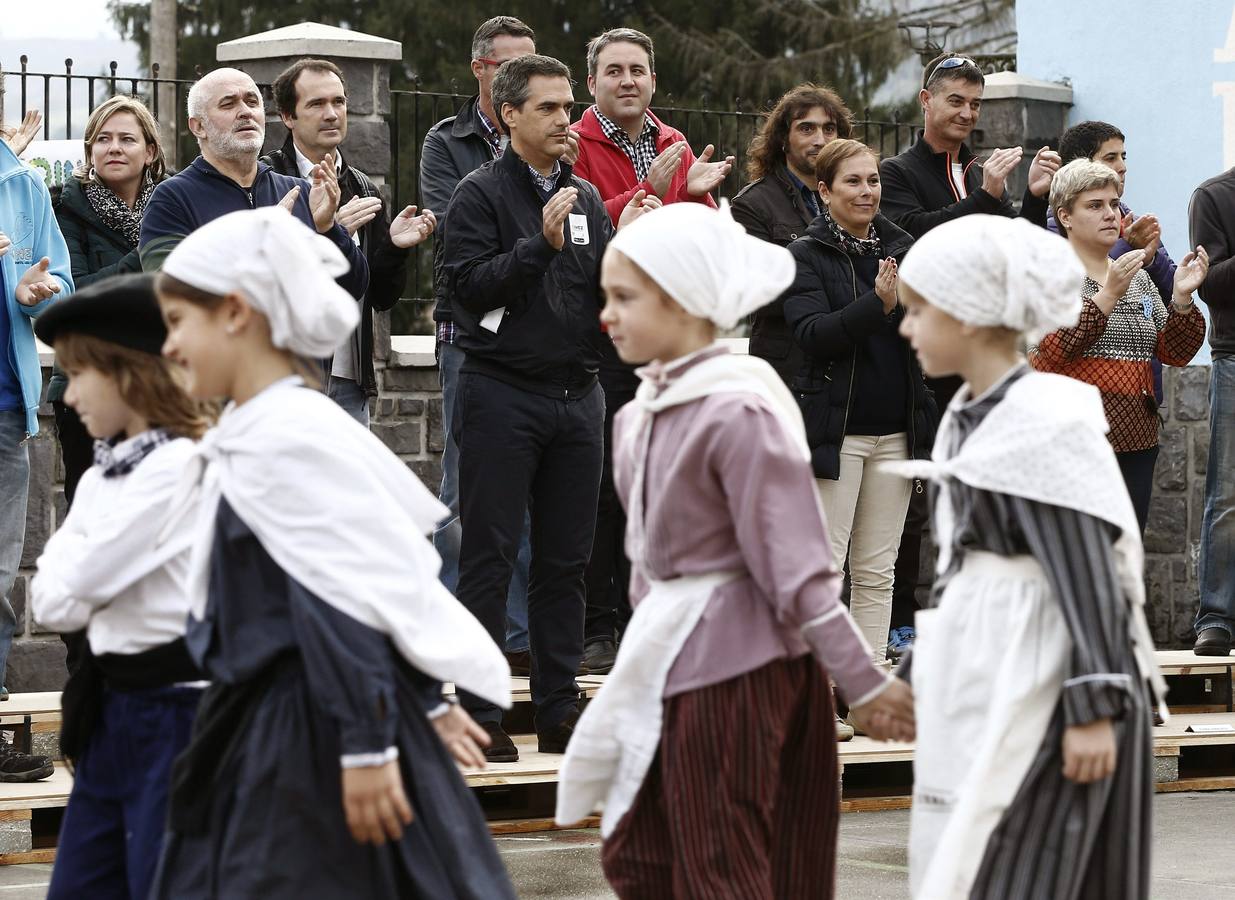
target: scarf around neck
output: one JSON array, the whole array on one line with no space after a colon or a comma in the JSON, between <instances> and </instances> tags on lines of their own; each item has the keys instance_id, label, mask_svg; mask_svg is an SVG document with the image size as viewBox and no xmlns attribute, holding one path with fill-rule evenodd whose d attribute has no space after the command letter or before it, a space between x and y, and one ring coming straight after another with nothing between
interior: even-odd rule
<instances>
[{"instance_id":1,"label":"scarf around neck","mask_svg":"<svg viewBox=\"0 0 1235 900\"><path fill-rule=\"evenodd\" d=\"M883 257L882 243L875 228L873 221L869 227L868 237L864 239L855 237L840 226L831 215L829 211L825 209L821 216L823 223L831 235L845 253L852 256L877 257Z\"/></svg>"},{"instance_id":2,"label":"scarf around neck","mask_svg":"<svg viewBox=\"0 0 1235 900\"><path fill-rule=\"evenodd\" d=\"M144 178L132 210L111 190L93 177L84 183L84 193L91 207L107 227L122 235L131 248L136 248L139 243L141 223L145 208L154 189L154 184L148 172Z\"/></svg>"}]
</instances>

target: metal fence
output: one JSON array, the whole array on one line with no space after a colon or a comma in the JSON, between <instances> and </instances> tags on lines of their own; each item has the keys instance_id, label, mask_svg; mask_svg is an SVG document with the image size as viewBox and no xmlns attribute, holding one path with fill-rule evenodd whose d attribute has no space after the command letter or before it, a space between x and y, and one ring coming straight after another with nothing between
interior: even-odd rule
<instances>
[{"instance_id":1,"label":"metal fence","mask_svg":"<svg viewBox=\"0 0 1235 900\"><path fill-rule=\"evenodd\" d=\"M170 158L188 161L197 154L196 143L188 131L185 110L186 93L196 79L160 79L158 63L151 66L150 76L120 76L113 61L107 74L75 74L72 59L65 59L65 72L29 72L27 56L22 55L18 71L0 71L8 95L18 97L19 117L33 106L44 112L43 138L80 139L90 111L110 97L120 93L141 97L162 124L170 115L177 146ZM418 177L421 147L428 130L441 119L456 113L469 96L453 84L450 91L431 90L415 84L414 89L391 91L391 169L386 175L391 190L394 210L409 204L420 205ZM666 95L665 105L652 107L656 115L683 132L697 153L710 143L716 147L716 158L734 155L737 164L716 193L732 197L745 182L745 153L765 114L741 107L749 105L735 99L732 108L720 108L704 99L692 106ZM404 302L394 311L394 333L424 333L431 329L433 243L430 239L412 251ZM911 142L915 125L898 120L882 121L871 119L869 111L855 123L855 136L889 156L899 152ZM174 90L175 103L160 105L161 86ZM580 115L592 101L578 97L576 108ZM259 86L269 99L269 85Z\"/></svg>"}]
</instances>

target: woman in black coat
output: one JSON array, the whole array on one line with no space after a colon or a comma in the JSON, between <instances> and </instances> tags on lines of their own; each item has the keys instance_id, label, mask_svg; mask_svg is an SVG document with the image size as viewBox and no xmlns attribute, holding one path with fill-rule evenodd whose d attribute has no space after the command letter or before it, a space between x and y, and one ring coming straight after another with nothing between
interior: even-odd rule
<instances>
[{"instance_id":1,"label":"woman in black coat","mask_svg":"<svg viewBox=\"0 0 1235 900\"><path fill-rule=\"evenodd\" d=\"M877 153L855 140L829 142L816 158L816 173L825 210L789 248L797 263L797 278L785 295L785 319L806 358L792 385L802 409L817 482L838 566L848 558L851 586L851 612L880 663L885 659L895 564L911 492L922 486L882 470L881 461L929 457L938 414L910 346L897 332L903 312L897 301L897 263L912 245L912 238L879 214L880 188Z\"/></svg>"},{"instance_id":2,"label":"woman in black coat","mask_svg":"<svg viewBox=\"0 0 1235 900\"><path fill-rule=\"evenodd\" d=\"M153 188L165 175L165 163L153 117L141 101L124 95L112 97L94 110L85 127L85 168L65 184L56 207L57 220L69 250L75 287L81 288L113 275L142 271L137 248L142 216ZM68 379L57 367L49 384L48 399L52 401L65 471L65 498L71 504L79 478L93 462L93 442L73 410L62 402Z\"/></svg>"}]
</instances>

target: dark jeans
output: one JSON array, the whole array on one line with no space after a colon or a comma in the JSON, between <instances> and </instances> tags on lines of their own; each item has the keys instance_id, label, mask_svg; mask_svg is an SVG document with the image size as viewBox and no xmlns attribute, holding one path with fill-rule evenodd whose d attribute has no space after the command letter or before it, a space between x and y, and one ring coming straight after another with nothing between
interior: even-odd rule
<instances>
[{"instance_id":1,"label":"dark jeans","mask_svg":"<svg viewBox=\"0 0 1235 900\"><path fill-rule=\"evenodd\" d=\"M527 509L531 519L531 554L528 605L532 693L538 731L553 729L576 707L578 691L574 678L583 654L584 573L592 547L603 452L604 396L598 385L579 397L557 398L526 391L489 376L460 372L453 430L459 453L460 520L463 525L457 598L478 618L500 648L505 644L507 592ZM500 722L502 710L485 700L460 691L460 701L478 722Z\"/></svg>"},{"instance_id":2,"label":"dark jeans","mask_svg":"<svg viewBox=\"0 0 1235 900\"><path fill-rule=\"evenodd\" d=\"M1159 446L1146 449L1116 453L1116 457L1135 511L1141 533L1144 535L1152 493L1155 466L1159 451Z\"/></svg>"},{"instance_id":3,"label":"dark jeans","mask_svg":"<svg viewBox=\"0 0 1235 900\"><path fill-rule=\"evenodd\" d=\"M625 554L624 545L626 517L614 485L612 447L614 417L619 409L634 398L634 392L627 390L606 390L605 396L604 451L594 541L585 576L586 601L585 644L605 640L615 640L624 631L631 614L629 599L630 563Z\"/></svg>"}]
</instances>

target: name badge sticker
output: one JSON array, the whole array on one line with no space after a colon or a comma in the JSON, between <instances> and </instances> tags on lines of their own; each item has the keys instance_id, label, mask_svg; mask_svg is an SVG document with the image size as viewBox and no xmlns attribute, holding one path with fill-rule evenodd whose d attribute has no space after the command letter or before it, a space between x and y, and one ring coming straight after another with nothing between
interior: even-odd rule
<instances>
[{"instance_id":1,"label":"name badge sticker","mask_svg":"<svg viewBox=\"0 0 1235 900\"><path fill-rule=\"evenodd\" d=\"M570 213L568 215L571 239L572 243L579 245L585 245L589 243L589 235L586 215L582 214Z\"/></svg>"}]
</instances>

